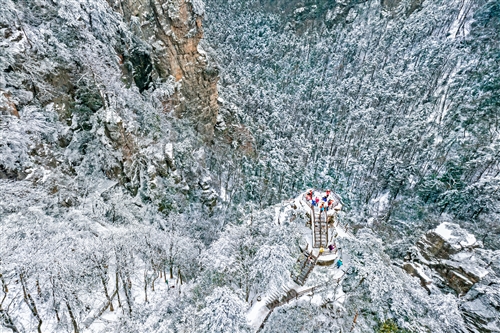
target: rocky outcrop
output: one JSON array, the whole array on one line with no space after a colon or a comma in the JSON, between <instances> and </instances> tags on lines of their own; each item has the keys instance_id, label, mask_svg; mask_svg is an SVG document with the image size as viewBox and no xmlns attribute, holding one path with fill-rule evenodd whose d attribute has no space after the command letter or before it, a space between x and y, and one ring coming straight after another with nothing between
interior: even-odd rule
<instances>
[{"instance_id":1,"label":"rocky outcrop","mask_svg":"<svg viewBox=\"0 0 500 333\"><path fill-rule=\"evenodd\" d=\"M500 332L500 274L500 252L482 249L482 243L476 240L475 236L469 233L458 225L453 223L446 222L429 231L420 238L416 245L409 250L402 268L411 275L418 277L423 285L431 293L452 290L464 301L461 305L462 314L471 332Z\"/></svg>"},{"instance_id":2,"label":"rocky outcrop","mask_svg":"<svg viewBox=\"0 0 500 333\"><path fill-rule=\"evenodd\" d=\"M451 255L453 255L465 250L469 251L482 245L477 241L474 235L470 234L465 230L456 224L446 222L441 224L435 229L428 232L417 241L417 246L423 255L427 260L431 260L435 258L442 259L449 259Z\"/></svg>"},{"instance_id":3,"label":"rocky outcrop","mask_svg":"<svg viewBox=\"0 0 500 333\"><path fill-rule=\"evenodd\" d=\"M76 207L89 196L80 189L97 186L101 177L117 183L116 191L122 190L163 212L177 209L188 194L193 194L208 206L213 207L219 198L214 190L198 184L202 175L208 174L201 158L195 161L189 150L204 147L212 140L214 128L218 122L218 130L224 130L223 117L218 117L217 88L218 72L198 45L202 36L203 2L199 0L90 0L85 2L40 0L35 3L5 0L0 11L0 98L1 133L0 148L0 179L21 180L43 187L48 195L58 195L57 204L66 207ZM78 185L68 185L69 178L77 179Z\"/></svg>"},{"instance_id":4,"label":"rocky outcrop","mask_svg":"<svg viewBox=\"0 0 500 333\"><path fill-rule=\"evenodd\" d=\"M403 268L411 274L417 276L428 285L431 280L427 275L423 266L430 268L439 275L444 284L456 291L458 295L463 295L468 292L470 288L488 274L488 271L484 268L487 264L479 259L473 251L483 245L473 236L456 224L446 222L441 224L435 229L431 230L422 236L417 243L416 247L410 249L406 257Z\"/></svg>"},{"instance_id":5,"label":"rocky outcrop","mask_svg":"<svg viewBox=\"0 0 500 333\"><path fill-rule=\"evenodd\" d=\"M0 89L0 114L3 115L10 115L15 116L19 118L19 114L17 109L15 103L10 100L12 96L10 92L5 92Z\"/></svg>"},{"instance_id":6,"label":"rocky outcrop","mask_svg":"<svg viewBox=\"0 0 500 333\"><path fill-rule=\"evenodd\" d=\"M202 22L204 11L204 4L198 0L153 0L145 2L134 0L107 0L111 7L122 15L124 19L129 25L136 38L129 43L126 40L118 51L124 76L134 81L141 91L154 86L156 82L172 78L178 83L176 91L164 104L165 112L173 111L177 117L189 117L195 121L197 130L208 140L212 137L218 111L217 95L218 69L208 63L205 53L199 46L199 42L203 35Z\"/></svg>"},{"instance_id":7,"label":"rocky outcrop","mask_svg":"<svg viewBox=\"0 0 500 333\"><path fill-rule=\"evenodd\" d=\"M492 270L495 274L489 274L482 279L479 283L475 284L463 298L464 301L460 307L463 313L464 320L468 323L470 331L475 332L500 332L500 251L479 251L482 260L488 262L488 269Z\"/></svg>"},{"instance_id":8,"label":"rocky outcrop","mask_svg":"<svg viewBox=\"0 0 500 333\"><path fill-rule=\"evenodd\" d=\"M204 204L208 207L213 208L217 204L217 200L218 196L216 192L210 185L211 179L207 176L202 178L199 182L199 186L201 187L202 191L201 199Z\"/></svg>"}]
</instances>

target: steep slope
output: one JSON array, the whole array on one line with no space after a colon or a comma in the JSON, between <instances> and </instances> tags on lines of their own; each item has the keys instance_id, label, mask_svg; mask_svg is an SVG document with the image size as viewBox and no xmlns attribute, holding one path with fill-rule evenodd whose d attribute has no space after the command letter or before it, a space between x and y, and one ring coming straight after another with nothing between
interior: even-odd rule
<instances>
[{"instance_id":1,"label":"steep slope","mask_svg":"<svg viewBox=\"0 0 500 333\"><path fill-rule=\"evenodd\" d=\"M218 73L217 68L207 66L207 60L203 53L198 47L199 42L203 35L202 24L202 17L204 13L204 4L201 0L187 1L154 1L144 4L135 0L125 1L117 1L109 0L109 5L121 14L135 36L146 42L147 48L136 48L131 53L131 61L139 66L141 74L134 77L140 90L144 89L157 79L172 76L176 81L181 83L179 88L171 98L171 106L175 110L178 117L189 116L197 120L197 129L210 141L217 115L217 86ZM126 56L119 54L126 61Z\"/></svg>"},{"instance_id":2,"label":"steep slope","mask_svg":"<svg viewBox=\"0 0 500 333\"><path fill-rule=\"evenodd\" d=\"M221 67L220 95L225 102L220 116L237 119L253 136L253 145L260 162L245 166L243 175L236 174L233 180L246 185L247 198L269 205L303 187L333 187L340 192L348 206L360 215L351 222L359 226L369 226L380 232L392 247L392 255L402 257L407 247L424 231L436 225L440 214L449 213L480 236L487 247L498 248L499 176L499 129L498 125L499 81L498 63L500 35L498 2L478 0L402 1L229 1L207 0L207 40Z\"/></svg>"},{"instance_id":3,"label":"steep slope","mask_svg":"<svg viewBox=\"0 0 500 333\"><path fill-rule=\"evenodd\" d=\"M497 287L500 281L499 269L500 259L500 251L494 251L482 249L482 243L471 234L457 225L449 222L444 222L435 229L429 231L419 239L416 245L408 251L403 268L411 274L420 278L423 287L431 293L441 293L436 287L445 290L452 290L462 297L460 307L469 332L495 332L500 330L500 325L498 313L498 305L500 298L500 293Z\"/></svg>"},{"instance_id":4,"label":"steep slope","mask_svg":"<svg viewBox=\"0 0 500 333\"><path fill-rule=\"evenodd\" d=\"M0 332L249 332L248 310L264 296L288 283L302 249L307 217L284 200L309 187L332 188L341 193L347 213L339 218L356 235L339 241L345 272L342 285L336 284L340 270L324 266L298 273L305 288L321 284L324 288L275 310L262 331L312 332L335 330L367 332L386 328L416 332L464 332L472 327L479 329L495 323L497 294L490 291L498 284L492 274L467 290L463 300L440 290L431 293L402 269L405 250L447 213L476 234L488 248L498 248L499 149L498 134L499 80L498 53L500 8L497 0L270 1L207 0L207 8L201 0L0 0ZM498 260L489 249L478 252L497 274ZM208 35L203 39L202 16L208 17Z\"/></svg>"},{"instance_id":5,"label":"steep slope","mask_svg":"<svg viewBox=\"0 0 500 333\"><path fill-rule=\"evenodd\" d=\"M199 251L217 237L221 224L208 214L216 199L205 163L204 152L212 138L218 112L216 83L217 71L210 66L198 43L202 35L203 4L199 1L152 1L147 5L135 2L95 0L23 1L4 0L0 4L0 276L1 283L0 320L2 333L5 328L14 332L109 331L109 325L97 322L104 313L118 331L136 332L138 323L155 311L147 307L150 301L166 309L182 305L186 298L180 296L164 299L167 281L178 286L195 276ZM155 288L164 295L154 294Z\"/></svg>"}]
</instances>

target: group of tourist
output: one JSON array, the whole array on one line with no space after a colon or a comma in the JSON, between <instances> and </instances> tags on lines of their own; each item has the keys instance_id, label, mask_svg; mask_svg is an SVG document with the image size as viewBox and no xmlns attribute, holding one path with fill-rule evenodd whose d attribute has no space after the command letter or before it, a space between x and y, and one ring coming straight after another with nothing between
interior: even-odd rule
<instances>
[{"instance_id":1,"label":"group of tourist","mask_svg":"<svg viewBox=\"0 0 500 333\"><path fill-rule=\"evenodd\" d=\"M305 195L305 199L310 202L313 208L317 206L320 210L320 212L325 212L334 207L335 200L329 197L333 193L329 189L325 191L325 195L320 199L319 197L314 195L314 192L311 188ZM336 244L328 244L329 254L336 250ZM343 264L342 260L339 258L336 263L337 268L340 268ZM320 247L319 252L319 257L323 254L325 250L323 247ZM312 257L309 255L309 261L312 261Z\"/></svg>"},{"instance_id":2,"label":"group of tourist","mask_svg":"<svg viewBox=\"0 0 500 333\"><path fill-rule=\"evenodd\" d=\"M313 190L309 190L306 194L306 200L311 203L312 207L319 207L320 211L320 212L327 211L332 208L333 205L335 201L333 199L329 198L331 193L331 191L330 190L326 190L325 196L324 196L320 199L318 196L314 197L314 193Z\"/></svg>"},{"instance_id":3,"label":"group of tourist","mask_svg":"<svg viewBox=\"0 0 500 333\"><path fill-rule=\"evenodd\" d=\"M335 244L330 244L328 245L329 253L332 253L336 248ZM320 247L319 252L319 253L321 256L324 252L324 248L322 247Z\"/></svg>"},{"instance_id":4,"label":"group of tourist","mask_svg":"<svg viewBox=\"0 0 500 333\"><path fill-rule=\"evenodd\" d=\"M327 246L329 250L331 254L336 248L335 244L331 244ZM339 258L336 263L337 268L340 268L343 264L342 259ZM321 256L324 252L324 248L322 247L320 247L319 252L319 256Z\"/></svg>"}]
</instances>

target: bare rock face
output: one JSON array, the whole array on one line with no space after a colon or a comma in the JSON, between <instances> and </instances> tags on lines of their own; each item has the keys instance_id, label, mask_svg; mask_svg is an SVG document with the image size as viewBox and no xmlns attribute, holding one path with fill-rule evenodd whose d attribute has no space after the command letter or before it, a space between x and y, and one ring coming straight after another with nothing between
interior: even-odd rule
<instances>
[{"instance_id":1,"label":"bare rock face","mask_svg":"<svg viewBox=\"0 0 500 333\"><path fill-rule=\"evenodd\" d=\"M456 224L445 222L422 236L414 247L410 248L403 264L403 268L411 275L418 277L421 281L423 287L427 289L429 293L452 289L463 301L461 308L465 320L468 324L468 329L472 332L500 332L500 251L494 251L482 249L482 243L476 240L475 236L469 233Z\"/></svg>"},{"instance_id":2,"label":"bare rock face","mask_svg":"<svg viewBox=\"0 0 500 333\"><path fill-rule=\"evenodd\" d=\"M208 207L212 208L216 206L217 202L217 197L218 197L216 192L210 185L211 180L210 177L206 176L201 178L199 182L199 186L200 186L202 190L202 194L201 198L203 203Z\"/></svg>"},{"instance_id":3,"label":"bare rock face","mask_svg":"<svg viewBox=\"0 0 500 333\"><path fill-rule=\"evenodd\" d=\"M417 243L416 247L411 249L406 257L404 266L405 270L413 275L417 276L428 285L430 279L424 274L422 269L417 269L423 265L429 267L440 276L444 284L456 291L460 295L467 293L472 286L489 273L484 267L488 264L481 261L474 253L474 249L482 246L482 244L476 240L475 236L469 233L456 224L446 222L441 224L435 229L431 230L421 237Z\"/></svg>"},{"instance_id":4,"label":"bare rock face","mask_svg":"<svg viewBox=\"0 0 500 333\"><path fill-rule=\"evenodd\" d=\"M11 96L10 92L5 92L0 89L0 114L5 115L11 115L15 116L19 118L19 114L15 104L11 101Z\"/></svg>"},{"instance_id":5,"label":"bare rock face","mask_svg":"<svg viewBox=\"0 0 500 333\"><path fill-rule=\"evenodd\" d=\"M475 236L469 233L456 224L446 222L441 224L435 229L428 232L417 242L417 246L427 260L432 260L432 258L445 259L449 259L451 255L453 255L464 250L470 250L482 246L476 240Z\"/></svg>"},{"instance_id":6,"label":"bare rock face","mask_svg":"<svg viewBox=\"0 0 500 333\"><path fill-rule=\"evenodd\" d=\"M479 250L478 253L484 261L488 262L488 268L492 273L485 276L480 282L475 284L463 298L464 302L460 307L463 313L463 317L468 324L471 332L500 332L500 251Z\"/></svg>"},{"instance_id":7,"label":"bare rock face","mask_svg":"<svg viewBox=\"0 0 500 333\"><path fill-rule=\"evenodd\" d=\"M122 50L118 50L119 55L122 60L124 76L131 76L141 91L147 89L158 80L173 78L178 86L174 94L164 105L166 112L173 111L177 117L189 117L195 120L197 129L206 139L211 139L218 115L217 92L218 68L209 66L205 53L199 48L199 42L203 35L202 22L204 11L202 2L195 0L153 0L144 2L136 0L107 0L111 7L122 15L137 38L132 45L124 45Z\"/></svg>"},{"instance_id":8,"label":"bare rock face","mask_svg":"<svg viewBox=\"0 0 500 333\"><path fill-rule=\"evenodd\" d=\"M10 123L4 127L10 130L9 141L0 143L1 156L10 158L0 158L0 178L25 179L35 163L38 171L32 173L31 180L43 179L43 168L55 168L59 163L64 165L64 174L74 173L76 167L86 170L81 164L94 161L101 166L88 168L101 171L108 177L117 180L133 193L146 182L139 181L149 175L168 175L178 167L171 158L158 162L145 154L149 152L146 146L155 145L158 149L167 142L176 140L168 133L168 127L176 123L182 132L189 132L193 126L197 131L194 139L202 138L207 142L211 141L218 114L217 91L218 70L211 65L198 43L203 36L202 23L204 11L203 0L91 0L83 2L42 0L21 2L7 0L2 3L0 18L0 115ZM44 119L44 126L34 128L34 119ZM182 181L182 171L174 175L176 183ZM156 164L149 170L141 160ZM50 129L51 133L47 135L41 133ZM94 153L101 156L94 160ZM174 117L189 120L178 121Z\"/></svg>"}]
</instances>

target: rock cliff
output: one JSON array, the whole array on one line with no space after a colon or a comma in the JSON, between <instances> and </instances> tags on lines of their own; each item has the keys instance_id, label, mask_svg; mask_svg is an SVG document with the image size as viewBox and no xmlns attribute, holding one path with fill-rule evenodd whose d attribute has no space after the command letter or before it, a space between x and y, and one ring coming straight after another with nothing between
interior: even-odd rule
<instances>
[{"instance_id":1,"label":"rock cliff","mask_svg":"<svg viewBox=\"0 0 500 333\"><path fill-rule=\"evenodd\" d=\"M420 238L415 246L410 249L405 259L403 267L408 273L419 278L423 286L431 293L439 293L451 289L459 296L463 296L463 302L460 307L463 312L463 317L469 326L469 330L473 332L498 332L500 328L500 322L496 316L498 312L500 303L500 293L498 289L500 282L500 251L485 250L475 236L469 233L458 225L453 223L445 222L434 229L429 231Z\"/></svg>"},{"instance_id":2,"label":"rock cliff","mask_svg":"<svg viewBox=\"0 0 500 333\"><path fill-rule=\"evenodd\" d=\"M64 175L84 174L102 172L108 178L116 179L134 194L150 179L169 176L169 161L154 152L162 151L166 143L184 140L186 135L199 146L211 141L218 114L217 93L218 69L210 64L199 43L203 35L202 22L204 11L203 2L196 0L158 0L141 3L131 0L117 1L94 0L85 2L37 0L33 2L5 1L0 17L0 112L3 116L0 149L0 178L17 179L43 179L43 172L57 169ZM54 181L57 185L63 176L59 174Z\"/></svg>"},{"instance_id":3,"label":"rock cliff","mask_svg":"<svg viewBox=\"0 0 500 333\"><path fill-rule=\"evenodd\" d=\"M196 0L155 0L144 3L136 0L126 0L122 1L108 0L109 5L122 16L124 20L129 26L135 37L132 41L141 41L126 45L116 51L121 60L121 67L125 76L133 74L133 79L141 91L153 85L159 79L165 79L172 76L179 85L172 97L165 106L167 112L171 107L178 117L188 116L196 120L196 129L208 139L212 136L217 117L217 91L218 69L208 64L204 51L200 48L199 43L203 35L202 22L204 11L204 5L202 1Z\"/></svg>"},{"instance_id":4,"label":"rock cliff","mask_svg":"<svg viewBox=\"0 0 500 333\"><path fill-rule=\"evenodd\" d=\"M209 65L204 52L199 47L199 42L203 35L202 23L204 4L197 0L158 0L141 3L132 0L116 1L97 0L79 3L71 1L39 1L31 3L6 1L0 21L2 47L5 51L0 58L2 73L0 84L1 113L19 116L23 107L40 104L44 106L52 103L63 119L69 121L74 113L74 105L83 101L93 113L102 107L107 108L117 94L115 82L109 82L116 76L128 88L136 86L142 95L161 90L168 82L170 91L160 100L164 112L174 111L176 117L188 117L195 122L195 127L206 140L210 140L218 116L217 93L218 68ZM81 95L83 88L89 100L83 100Z\"/></svg>"}]
</instances>

